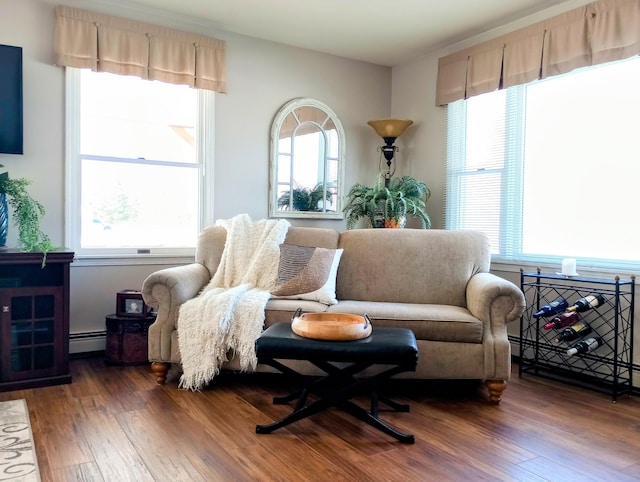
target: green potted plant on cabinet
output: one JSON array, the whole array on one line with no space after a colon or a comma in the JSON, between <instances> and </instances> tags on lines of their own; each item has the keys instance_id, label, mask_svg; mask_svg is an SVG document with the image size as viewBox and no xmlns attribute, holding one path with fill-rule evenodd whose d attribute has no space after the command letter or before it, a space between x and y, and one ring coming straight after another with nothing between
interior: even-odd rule
<instances>
[{"instance_id":1,"label":"green potted plant on cabinet","mask_svg":"<svg viewBox=\"0 0 640 482\"><path fill-rule=\"evenodd\" d=\"M53 247L49 237L41 231L40 223L45 214L45 210L42 204L31 197L26 188L31 182L23 178L10 178L7 171L0 174L0 247L5 246L8 227L8 205L13 209L12 218L13 223L18 227L18 247L24 252L42 252L46 255ZM0 164L0 168L5 167Z\"/></svg>"},{"instance_id":2,"label":"green potted plant on cabinet","mask_svg":"<svg viewBox=\"0 0 640 482\"><path fill-rule=\"evenodd\" d=\"M375 184L371 187L360 184L354 185L347 195L347 202L344 210L347 221L347 229L353 229L361 218L367 219L370 227L403 227L407 216L411 216L419 220L422 228L427 229L431 226L430 218L425 210L426 202L430 196L430 191L424 182L415 179L409 176L391 178L388 186L385 185L385 175L380 175Z\"/></svg>"},{"instance_id":3,"label":"green potted plant on cabinet","mask_svg":"<svg viewBox=\"0 0 640 482\"><path fill-rule=\"evenodd\" d=\"M295 188L291 191L286 191L278 197L277 203L279 208L285 210L292 208L293 211L320 211L323 209L319 205L323 200L330 201L332 194L330 190L325 190L323 183L319 183L312 189L304 187L302 188Z\"/></svg>"}]
</instances>

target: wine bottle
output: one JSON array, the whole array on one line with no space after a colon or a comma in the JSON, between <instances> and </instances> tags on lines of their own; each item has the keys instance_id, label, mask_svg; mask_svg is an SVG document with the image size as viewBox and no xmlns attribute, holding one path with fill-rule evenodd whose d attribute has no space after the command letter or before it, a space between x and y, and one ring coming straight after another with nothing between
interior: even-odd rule
<instances>
[{"instance_id":1,"label":"wine bottle","mask_svg":"<svg viewBox=\"0 0 640 482\"><path fill-rule=\"evenodd\" d=\"M581 341L577 343L571 348L567 350L567 355L583 354L589 352L593 351L602 345L603 343L601 338L596 338L592 337Z\"/></svg>"},{"instance_id":2,"label":"wine bottle","mask_svg":"<svg viewBox=\"0 0 640 482\"><path fill-rule=\"evenodd\" d=\"M563 298L559 298L552 302L543 306L535 313L533 315L534 318L554 316L555 315L564 312L568 306L568 302Z\"/></svg>"},{"instance_id":3,"label":"wine bottle","mask_svg":"<svg viewBox=\"0 0 640 482\"><path fill-rule=\"evenodd\" d=\"M605 301L604 297L600 294L592 294L578 300L571 306L567 308L567 311L572 311L583 312L593 308L595 308L603 304Z\"/></svg>"},{"instance_id":4,"label":"wine bottle","mask_svg":"<svg viewBox=\"0 0 640 482\"><path fill-rule=\"evenodd\" d=\"M591 327L584 323L578 323L568 327L561 331L553 341L555 345L561 342L565 342L572 341L591 333L593 331Z\"/></svg>"},{"instance_id":5,"label":"wine bottle","mask_svg":"<svg viewBox=\"0 0 640 482\"><path fill-rule=\"evenodd\" d=\"M576 312L565 312L555 316L547 323L542 327L547 330L564 328L574 324L579 320L579 314Z\"/></svg>"}]
</instances>

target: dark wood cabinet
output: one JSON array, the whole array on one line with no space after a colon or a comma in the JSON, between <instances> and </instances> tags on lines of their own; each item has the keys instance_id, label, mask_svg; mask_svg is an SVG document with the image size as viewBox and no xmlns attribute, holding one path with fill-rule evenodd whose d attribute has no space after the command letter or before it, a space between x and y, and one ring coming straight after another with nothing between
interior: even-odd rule
<instances>
[{"instance_id":1,"label":"dark wood cabinet","mask_svg":"<svg viewBox=\"0 0 640 482\"><path fill-rule=\"evenodd\" d=\"M43 267L43 253L24 253L17 250L0 250L0 391L12 390L67 383L71 382L69 367L69 296L70 264L75 253L67 251L55 251L48 253Z\"/></svg>"}]
</instances>

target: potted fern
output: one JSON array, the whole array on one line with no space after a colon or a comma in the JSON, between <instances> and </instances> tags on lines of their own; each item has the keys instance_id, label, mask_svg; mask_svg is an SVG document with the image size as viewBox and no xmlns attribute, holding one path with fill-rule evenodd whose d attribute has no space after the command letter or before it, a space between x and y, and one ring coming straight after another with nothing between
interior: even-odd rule
<instances>
[{"instance_id":1,"label":"potted fern","mask_svg":"<svg viewBox=\"0 0 640 482\"><path fill-rule=\"evenodd\" d=\"M409 176L395 177L390 179L389 186L385 186L385 177L381 174L372 188L358 183L354 185L347 195L347 202L344 210L347 221L347 229L353 229L361 218L366 218L370 227L389 227L393 228L404 227L407 215L418 219L423 229L430 228L431 224L430 219L425 210L426 202L430 196L430 191L424 182L419 181Z\"/></svg>"},{"instance_id":2,"label":"potted fern","mask_svg":"<svg viewBox=\"0 0 640 482\"><path fill-rule=\"evenodd\" d=\"M46 260L46 253L52 250L53 246L48 236L41 231L40 224L45 212L43 205L31 197L26 188L31 182L23 178L10 178L7 171L0 174L0 247L5 247L8 228L8 205L13 209L12 218L13 223L18 227L18 247L24 252L43 252ZM0 168L5 167L0 164Z\"/></svg>"}]
</instances>

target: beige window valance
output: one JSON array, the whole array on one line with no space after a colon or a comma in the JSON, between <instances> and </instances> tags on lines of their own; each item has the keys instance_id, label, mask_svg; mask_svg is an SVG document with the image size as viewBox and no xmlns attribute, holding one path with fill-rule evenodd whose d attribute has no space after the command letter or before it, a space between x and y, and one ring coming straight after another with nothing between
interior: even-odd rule
<instances>
[{"instance_id":1,"label":"beige window valance","mask_svg":"<svg viewBox=\"0 0 640 482\"><path fill-rule=\"evenodd\" d=\"M55 42L54 43L56 65L90 69L96 71L138 76L142 78L221 92L226 92L226 46L224 41L195 34L65 6L56 6Z\"/></svg>"},{"instance_id":2,"label":"beige window valance","mask_svg":"<svg viewBox=\"0 0 640 482\"><path fill-rule=\"evenodd\" d=\"M441 106L460 99L568 72L577 68L631 57L640 54L640 0L600 0L558 16L439 59L436 98L436 105Z\"/></svg>"}]
</instances>

